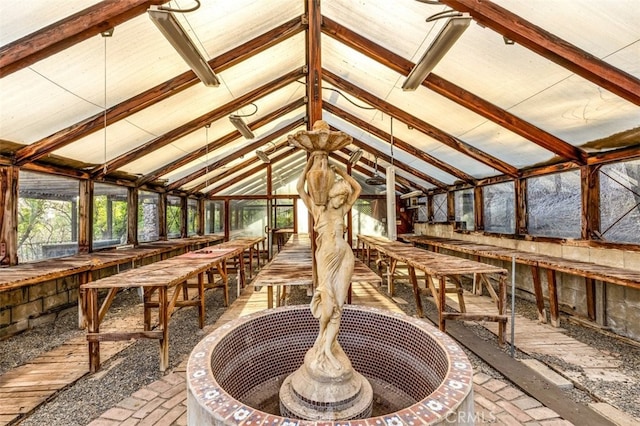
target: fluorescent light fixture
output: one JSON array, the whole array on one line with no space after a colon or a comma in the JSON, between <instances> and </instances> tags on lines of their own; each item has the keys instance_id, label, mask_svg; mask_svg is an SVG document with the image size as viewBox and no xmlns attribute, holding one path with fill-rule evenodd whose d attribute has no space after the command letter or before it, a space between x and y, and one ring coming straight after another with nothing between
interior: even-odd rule
<instances>
[{"instance_id":1,"label":"fluorescent light fixture","mask_svg":"<svg viewBox=\"0 0 640 426\"><path fill-rule=\"evenodd\" d=\"M266 153L264 151L260 150L256 150L255 153L258 158L264 163L268 164L270 163L270 159Z\"/></svg>"},{"instance_id":2,"label":"fluorescent light fixture","mask_svg":"<svg viewBox=\"0 0 640 426\"><path fill-rule=\"evenodd\" d=\"M242 135L244 137L247 139L254 139L255 135L242 118L242 117L238 115L233 114L228 116L231 122Z\"/></svg>"},{"instance_id":3,"label":"fluorescent light fixture","mask_svg":"<svg viewBox=\"0 0 640 426\"><path fill-rule=\"evenodd\" d=\"M352 151L349 157L349 158L348 162L352 165L355 165L357 162L362 156L363 155L363 151L361 149L357 149L359 150Z\"/></svg>"},{"instance_id":4,"label":"fluorescent light fixture","mask_svg":"<svg viewBox=\"0 0 640 426\"><path fill-rule=\"evenodd\" d=\"M185 30L176 18L172 12L160 9L152 8L147 11L150 18L175 49L181 56L201 81L207 86L214 87L219 86L220 82L202 54L196 47Z\"/></svg>"},{"instance_id":5,"label":"fluorescent light fixture","mask_svg":"<svg viewBox=\"0 0 640 426\"><path fill-rule=\"evenodd\" d=\"M424 81L437 64L444 56L470 24L471 18L467 13L463 15L449 18L444 26L418 62L413 68L404 82L401 88L405 91L413 91Z\"/></svg>"},{"instance_id":6,"label":"fluorescent light fixture","mask_svg":"<svg viewBox=\"0 0 640 426\"><path fill-rule=\"evenodd\" d=\"M402 199L406 199L419 197L423 195L423 192L419 190L416 190L414 191L400 195L401 200Z\"/></svg>"}]
</instances>

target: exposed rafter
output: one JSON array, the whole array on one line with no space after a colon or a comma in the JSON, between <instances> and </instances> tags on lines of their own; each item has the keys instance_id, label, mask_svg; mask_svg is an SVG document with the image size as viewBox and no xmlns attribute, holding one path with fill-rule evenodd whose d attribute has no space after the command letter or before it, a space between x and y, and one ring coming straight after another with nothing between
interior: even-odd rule
<instances>
[{"instance_id":1,"label":"exposed rafter","mask_svg":"<svg viewBox=\"0 0 640 426\"><path fill-rule=\"evenodd\" d=\"M633 76L605 62L572 44L527 21L504 8L488 0L442 0L443 3L461 12L468 12L480 24L492 29L502 35L579 75L586 79L635 104L640 106L640 80Z\"/></svg>"},{"instance_id":2,"label":"exposed rafter","mask_svg":"<svg viewBox=\"0 0 640 426\"><path fill-rule=\"evenodd\" d=\"M517 168L482 151L435 127L411 115L389 103L378 98L340 77L324 69L323 75L325 80L337 87L349 93L359 99L375 107L381 111L422 132L436 140L478 161L503 173L515 177L519 176Z\"/></svg>"},{"instance_id":3,"label":"exposed rafter","mask_svg":"<svg viewBox=\"0 0 640 426\"><path fill-rule=\"evenodd\" d=\"M394 145L406 152L425 162L434 166L455 177L468 183L474 183L475 179L471 176L456 168L436 158L408 143L394 136ZM325 102L323 108L327 111L337 116L367 132L379 138L388 143L392 140L390 134L355 116L330 103Z\"/></svg>"},{"instance_id":4,"label":"exposed rafter","mask_svg":"<svg viewBox=\"0 0 640 426\"><path fill-rule=\"evenodd\" d=\"M402 176L396 175L396 189L402 192L406 192L406 188L411 188L418 189L426 191L427 189L404 178ZM352 169L357 171L361 173L366 176L372 177L375 173L367 169L358 164L352 166ZM341 162L342 164L347 165L348 159L342 156L337 154L336 152L332 152L329 157ZM374 165L369 160L363 159L363 164L366 164L373 169ZM385 174L385 170L383 169L379 170L379 174Z\"/></svg>"},{"instance_id":5,"label":"exposed rafter","mask_svg":"<svg viewBox=\"0 0 640 426\"><path fill-rule=\"evenodd\" d=\"M50 153L103 128L105 124L109 125L113 124L178 93L198 83L198 79L192 71L187 71L171 79L107 109L106 113L99 113L22 148L16 152L14 164L21 165L38 159ZM298 18L289 21L209 61L212 68L217 72L223 71L301 32L303 28L302 21Z\"/></svg>"},{"instance_id":6,"label":"exposed rafter","mask_svg":"<svg viewBox=\"0 0 640 426\"><path fill-rule=\"evenodd\" d=\"M208 165L178 180L167 186L167 190L171 191L205 175L208 171L212 171L219 167L223 166L233 160L249 153L261 147L265 144L279 137L283 136L304 124L304 119L300 119L295 121L280 129L266 136L235 151L219 160Z\"/></svg>"},{"instance_id":7,"label":"exposed rafter","mask_svg":"<svg viewBox=\"0 0 640 426\"><path fill-rule=\"evenodd\" d=\"M164 4L170 0L103 0L97 4L6 45L0 48L0 79L6 76L89 38L129 20L143 13L152 5Z\"/></svg>"},{"instance_id":8,"label":"exposed rafter","mask_svg":"<svg viewBox=\"0 0 640 426\"><path fill-rule=\"evenodd\" d=\"M441 95L519 135L565 159L575 161L580 164L586 164L587 154L586 152L535 126L477 96L431 72L422 85ZM323 17L323 32L359 52L397 72L404 76L408 75L414 66L412 62L374 43L355 32L325 17Z\"/></svg>"},{"instance_id":9,"label":"exposed rafter","mask_svg":"<svg viewBox=\"0 0 640 426\"><path fill-rule=\"evenodd\" d=\"M140 185L152 181L193 161L204 156L211 151L222 148L227 144L240 137L239 131L234 131L190 153L143 176L136 181L136 185ZM258 128L291 112L305 104L304 99L299 99L272 112L248 124L250 128ZM298 124L294 126L290 124L284 127L284 129L296 128ZM264 144L264 138L255 143ZM296 121L294 124L300 122Z\"/></svg>"},{"instance_id":10,"label":"exposed rafter","mask_svg":"<svg viewBox=\"0 0 640 426\"><path fill-rule=\"evenodd\" d=\"M246 94L237 98L233 101L224 105L185 124L173 130L155 138L109 161L105 164L94 168L91 172L94 177L98 177L117 169L138 158L164 146L178 139L187 135L209 123L228 115L245 105L252 102L289 84L304 75L302 70L294 70L265 85L253 90Z\"/></svg>"}]
</instances>

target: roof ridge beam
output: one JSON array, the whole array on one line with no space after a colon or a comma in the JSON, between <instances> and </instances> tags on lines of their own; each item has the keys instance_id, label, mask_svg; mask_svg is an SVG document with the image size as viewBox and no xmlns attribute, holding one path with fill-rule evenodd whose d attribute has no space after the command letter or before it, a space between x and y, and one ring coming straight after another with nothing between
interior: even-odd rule
<instances>
[{"instance_id":1,"label":"roof ridge beam","mask_svg":"<svg viewBox=\"0 0 640 426\"><path fill-rule=\"evenodd\" d=\"M448 81L432 72L428 76L422 84L425 87L513 132L561 157L578 163L582 165L586 164L588 154L583 150L541 129L480 97ZM408 75L414 66L412 62L378 45L349 29L325 17L323 17L323 32L333 38L404 76Z\"/></svg>"},{"instance_id":2,"label":"roof ridge beam","mask_svg":"<svg viewBox=\"0 0 640 426\"><path fill-rule=\"evenodd\" d=\"M197 84L199 80L191 69L169 80L159 84L137 95L109 108L104 112L98 113L22 148L15 152L14 165L21 165L38 159L79 139L104 128L104 126L113 124ZM304 28L301 19L297 17L257 37L210 60L209 64L215 72L221 72L301 32Z\"/></svg>"},{"instance_id":3,"label":"roof ridge beam","mask_svg":"<svg viewBox=\"0 0 640 426\"><path fill-rule=\"evenodd\" d=\"M304 75L303 69L300 68L285 74L275 80L253 90L214 110L190 121L131 150L110 160L103 165L100 165L91 170L93 178L102 176L125 165L131 161L169 144L178 139L187 135L209 123L232 113L244 105L250 103L271 93L293 82Z\"/></svg>"},{"instance_id":4,"label":"roof ridge beam","mask_svg":"<svg viewBox=\"0 0 640 426\"><path fill-rule=\"evenodd\" d=\"M432 138L486 165L512 177L517 177L519 173L517 168L465 142L418 118L371 94L325 69L323 73L325 80L341 89L346 91L362 101L395 118L406 124L411 126Z\"/></svg>"},{"instance_id":5,"label":"roof ridge beam","mask_svg":"<svg viewBox=\"0 0 640 426\"><path fill-rule=\"evenodd\" d=\"M575 73L597 85L635 104L640 106L640 79L633 76L607 63L591 54L539 27L504 8L488 0L442 0L443 3L461 12L467 12L481 25L487 27L542 56L547 59Z\"/></svg>"}]
</instances>

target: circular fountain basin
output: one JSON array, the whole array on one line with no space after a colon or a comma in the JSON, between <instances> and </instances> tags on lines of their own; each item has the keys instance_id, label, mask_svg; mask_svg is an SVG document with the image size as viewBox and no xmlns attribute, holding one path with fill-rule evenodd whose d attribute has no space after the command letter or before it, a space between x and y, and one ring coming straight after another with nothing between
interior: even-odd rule
<instances>
[{"instance_id":1,"label":"circular fountain basin","mask_svg":"<svg viewBox=\"0 0 640 426\"><path fill-rule=\"evenodd\" d=\"M472 366L461 348L450 338L423 320L374 308L348 305L343 310L339 340L355 369L367 378L373 387L374 403L372 417L358 420L321 423L329 425L376 425L383 426L433 424L473 424ZM262 311L242 317L221 326L199 343L190 354L187 370L187 412L189 425L312 425L316 422L286 418L279 415L278 392L283 381L302 364L306 351L313 345L318 333L318 321L312 316L308 305L297 305Z\"/></svg>"}]
</instances>

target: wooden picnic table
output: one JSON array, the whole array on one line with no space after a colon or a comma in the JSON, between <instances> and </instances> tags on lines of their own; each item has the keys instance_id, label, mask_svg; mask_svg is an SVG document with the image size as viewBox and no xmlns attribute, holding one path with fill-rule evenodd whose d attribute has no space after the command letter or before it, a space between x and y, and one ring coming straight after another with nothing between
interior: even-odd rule
<instances>
[{"instance_id":1,"label":"wooden picnic table","mask_svg":"<svg viewBox=\"0 0 640 426\"><path fill-rule=\"evenodd\" d=\"M276 287L277 295L275 304L280 305L280 287L293 286L313 286L311 241L308 234L293 234L271 261L261 269L252 283L256 287L267 286L267 296L268 308L273 308L273 287ZM370 282L381 283L381 278L361 261L356 258L351 282ZM347 303L351 303L351 291L349 291Z\"/></svg>"},{"instance_id":2,"label":"wooden picnic table","mask_svg":"<svg viewBox=\"0 0 640 426\"><path fill-rule=\"evenodd\" d=\"M498 339L500 344L504 344L507 319L506 310L506 284L507 270L475 261L433 252L418 248L410 244L390 240L382 237L358 234L358 247L363 246L362 254L369 264L371 257L371 250L375 250L382 261L386 259L390 273L390 283L392 283L394 271L399 262L407 265L415 299L417 314L420 318L424 316L416 273L416 270L422 271L425 275L428 288L438 309L439 323L440 330L446 331L446 319L476 321L493 321L498 323ZM480 295L484 286L487 290L495 303L497 313L484 313L478 314L466 313L461 279L464 276L476 277L478 285L475 290ZM458 298L460 312L447 312L446 307L446 293L456 293ZM497 292L492 285L489 277L494 277L498 284ZM447 285L448 280L454 287Z\"/></svg>"},{"instance_id":3,"label":"wooden picnic table","mask_svg":"<svg viewBox=\"0 0 640 426\"><path fill-rule=\"evenodd\" d=\"M100 342L126 340L134 338L148 338L160 340L160 370L164 371L168 366L168 349L169 345L168 326L169 319L176 308L184 306L198 306L199 328L204 327L205 311L205 304L204 292L207 287L204 275L215 269L221 276L225 293L225 303L228 303L228 279L226 267L227 260L236 258L239 263L240 279L239 286L244 286L244 253L248 250L252 250L264 241L264 237L238 239L226 242L125 271L118 274L81 285L87 328L90 371L95 372L100 368ZM100 332L100 326L119 289L141 287L143 296L144 329L134 331ZM188 280L197 276L197 294L194 300L190 299ZM152 330L151 318L152 310L158 308L158 329ZM107 295L99 307L99 290L107 290Z\"/></svg>"}]
</instances>

